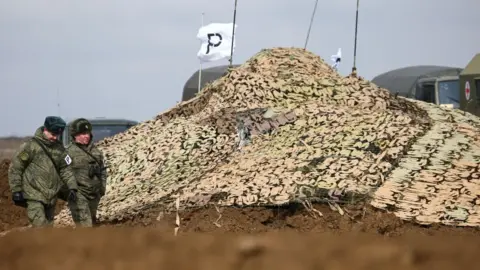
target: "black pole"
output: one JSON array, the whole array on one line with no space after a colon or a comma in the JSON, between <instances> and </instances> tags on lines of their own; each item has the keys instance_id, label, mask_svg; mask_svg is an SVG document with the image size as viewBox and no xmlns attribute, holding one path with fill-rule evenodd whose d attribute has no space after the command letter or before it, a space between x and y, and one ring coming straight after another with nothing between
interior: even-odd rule
<instances>
[{"instance_id":1,"label":"black pole","mask_svg":"<svg viewBox=\"0 0 480 270\"><path fill-rule=\"evenodd\" d=\"M319 0L316 0L313 11L310 22L309 27L307 33L306 42L305 40L304 50L306 50L308 43L311 30L315 15L317 7L318 1Z\"/></svg>"},{"instance_id":2,"label":"black pole","mask_svg":"<svg viewBox=\"0 0 480 270\"><path fill-rule=\"evenodd\" d=\"M231 48L230 63L230 68L232 67L233 59L233 53L235 37L235 32L236 16L237 4L237 0L235 0L234 9L233 21L232 38Z\"/></svg>"},{"instance_id":3,"label":"black pole","mask_svg":"<svg viewBox=\"0 0 480 270\"><path fill-rule=\"evenodd\" d=\"M357 45L357 41L358 23L358 16L359 4L359 0L357 0L356 14L355 29L354 47L354 58L353 62L352 73L356 73L356 57Z\"/></svg>"}]
</instances>

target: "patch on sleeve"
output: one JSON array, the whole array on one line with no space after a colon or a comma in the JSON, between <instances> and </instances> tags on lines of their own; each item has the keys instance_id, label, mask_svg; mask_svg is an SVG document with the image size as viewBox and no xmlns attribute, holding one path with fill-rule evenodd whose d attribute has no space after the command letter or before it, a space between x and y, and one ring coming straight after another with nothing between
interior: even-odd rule
<instances>
[{"instance_id":1,"label":"patch on sleeve","mask_svg":"<svg viewBox=\"0 0 480 270\"><path fill-rule=\"evenodd\" d=\"M65 159L64 159L67 165L70 165L72 162L72 160L70 156L68 155L66 155Z\"/></svg>"},{"instance_id":2,"label":"patch on sleeve","mask_svg":"<svg viewBox=\"0 0 480 270\"><path fill-rule=\"evenodd\" d=\"M20 159L20 160L24 161L24 162L29 160L29 154L25 151L21 151L23 152L20 152L18 156Z\"/></svg>"}]
</instances>

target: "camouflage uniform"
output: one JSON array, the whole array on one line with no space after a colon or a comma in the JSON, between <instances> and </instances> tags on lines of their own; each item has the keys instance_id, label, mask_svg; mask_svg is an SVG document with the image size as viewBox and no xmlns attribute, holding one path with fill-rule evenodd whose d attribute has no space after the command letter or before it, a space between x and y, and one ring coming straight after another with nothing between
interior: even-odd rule
<instances>
[{"instance_id":1,"label":"camouflage uniform","mask_svg":"<svg viewBox=\"0 0 480 270\"><path fill-rule=\"evenodd\" d=\"M83 133L90 133L91 137L92 126L88 120L82 118L74 120L70 126L70 133L72 137L72 141L67 147L68 154L72 157L72 167L75 174L79 191L76 202L69 202L68 205L72 215L72 218L77 225L85 227L90 227L96 224L96 216L100 198L105 195L106 187L106 180L107 176L104 164L104 158L102 153L93 143L92 136L88 145L85 145L75 142L75 135Z\"/></svg>"},{"instance_id":2,"label":"camouflage uniform","mask_svg":"<svg viewBox=\"0 0 480 270\"><path fill-rule=\"evenodd\" d=\"M47 117L44 126L39 127L35 132L34 137L22 144L12 159L9 169L9 184L15 204L27 208L27 214L30 224L36 227L45 226L51 226L53 223L57 195L62 186L66 185L71 192L76 193L77 187L75 178L70 166L71 160L60 141L51 141L47 139L43 132L44 128L51 132L59 135L65 126L65 122L60 117ZM70 194L74 200L75 194ZM48 151L49 155L44 151Z\"/></svg>"}]
</instances>

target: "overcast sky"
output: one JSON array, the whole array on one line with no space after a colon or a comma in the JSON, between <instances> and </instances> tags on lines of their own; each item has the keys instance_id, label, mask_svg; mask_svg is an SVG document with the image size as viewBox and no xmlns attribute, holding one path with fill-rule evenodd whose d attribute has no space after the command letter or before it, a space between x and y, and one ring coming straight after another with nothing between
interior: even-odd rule
<instances>
[{"instance_id":1,"label":"overcast sky","mask_svg":"<svg viewBox=\"0 0 480 270\"><path fill-rule=\"evenodd\" d=\"M0 110L1 115L0 136L32 134L37 127L42 124L45 116L58 114L57 101L61 101L60 113L66 120L78 117L118 117L144 121L169 108L181 100L183 84L199 66L196 54L200 47L196 34L201 24L201 13L205 11L205 22L232 22L234 0L68 0L0 0ZM476 52L480 52L479 18L480 2L476 0L360 0L357 66L360 74L368 79L388 70L410 65L425 64L464 67ZM235 64L242 63L263 48L282 46L303 47L315 0L238 0ZM344 57L339 72L346 76L352 68L356 0L331 0L319 2L308 49L328 60L341 46ZM205 65L207 67L229 63L225 60Z\"/></svg>"}]
</instances>

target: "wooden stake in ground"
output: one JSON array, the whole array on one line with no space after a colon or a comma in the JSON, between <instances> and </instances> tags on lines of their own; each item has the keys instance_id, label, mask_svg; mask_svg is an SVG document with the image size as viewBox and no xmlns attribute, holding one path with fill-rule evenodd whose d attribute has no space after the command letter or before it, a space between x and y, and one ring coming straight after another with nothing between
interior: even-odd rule
<instances>
[{"instance_id":1,"label":"wooden stake in ground","mask_svg":"<svg viewBox=\"0 0 480 270\"><path fill-rule=\"evenodd\" d=\"M179 228L180 228L180 222L179 211L180 201L180 197L177 197L176 204L176 221L175 226L176 224L174 231L174 235L177 236Z\"/></svg>"}]
</instances>

